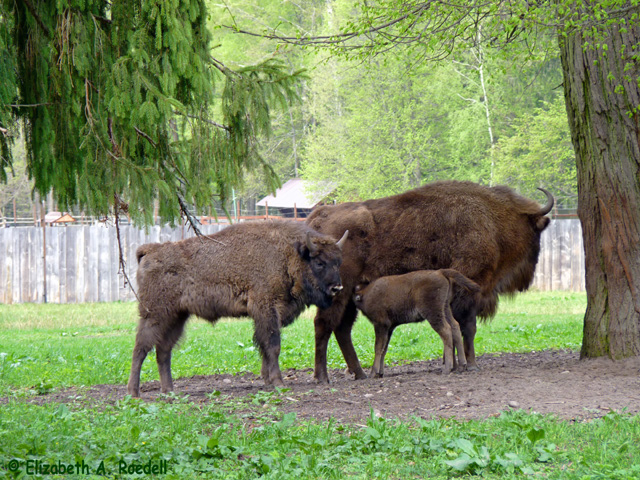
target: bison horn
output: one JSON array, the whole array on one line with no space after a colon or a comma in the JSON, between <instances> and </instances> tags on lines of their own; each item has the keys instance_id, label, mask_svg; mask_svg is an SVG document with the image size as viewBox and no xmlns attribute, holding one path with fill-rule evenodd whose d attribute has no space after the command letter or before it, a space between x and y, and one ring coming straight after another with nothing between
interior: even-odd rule
<instances>
[{"instance_id":1,"label":"bison horn","mask_svg":"<svg viewBox=\"0 0 640 480\"><path fill-rule=\"evenodd\" d=\"M317 251L318 249L316 245L315 246L311 240L311 237L309 232L307 232L306 237L306 244L310 255L314 255Z\"/></svg>"},{"instance_id":2,"label":"bison horn","mask_svg":"<svg viewBox=\"0 0 640 480\"><path fill-rule=\"evenodd\" d=\"M542 191L547 197L547 204L543 207L539 213L540 216L544 216L550 212L554 205L554 198L552 194L550 192L543 188L539 187L538 190Z\"/></svg>"},{"instance_id":3,"label":"bison horn","mask_svg":"<svg viewBox=\"0 0 640 480\"><path fill-rule=\"evenodd\" d=\"M336 244L341 251L343 247L346 242L349 232L350 231L346 230L343 235L342 237Z\"/></svg>"}]
</instances>

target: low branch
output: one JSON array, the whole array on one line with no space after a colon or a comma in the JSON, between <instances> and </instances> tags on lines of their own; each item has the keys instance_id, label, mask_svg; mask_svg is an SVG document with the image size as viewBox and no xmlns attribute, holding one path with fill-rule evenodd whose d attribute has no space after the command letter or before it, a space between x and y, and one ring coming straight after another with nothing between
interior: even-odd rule
<instances>
[{"instance_id":1,"label":"low branch","mask_svg":"<svg viewBox=\"0 0 640 480\"><path fill-rule=\"evenodd\" d=\"M51 37L51 34L49 29L44 23L37 13L34 7L29 0L22 0L22 1L29 11L40 27L43 30L47 37Z\"/></svg>"},{"instance_id":2,"label":"low branch","mask_svg":"<svg viewBox=\"0 0 640 480\"><path fill-rule=\"evenodd\" d=\"M189 212L188 207L184 198L180 193L176 193L181 210L184 215L189 223L194 232L201 240L206 239L214 242L224 246L228 245L218 240L207 235L203 235L202 233L196 224L200 222Z\"/></svg>"},{"instance_id":3,"label":"low branch","mask_svg":"<svg viewBox=\"0 0 640 480\"><path fill-rule=\"evenodd\" d=\"M143 137L144 138L155 148L157 147L157 145L148 134L147 134L136 127L134 125L134 128L138 135Z\"/></svg>"},{"instance_id":4,"label":"low branch","mask_svg":"<svg viewBox=\"0 0 640 480\"><path fill-rule=\"evenodd\" d=\"M6 137L8 134L8 129L1 127L0 128L0 133L4 134Z\"/></svg>"},{"instance_id":5,"label":"low branch","mask_svg":"<svg viewBox=\"0 0 640 480\"><path fill-rule=\"evenodd\" d=\"M50 106L55 104L51 102L46 102L46 103L26 104L11 104L7 105L8 107L15 108L33 108L43 106Z\"/></svg>"},{"instance_id":6,"label":"low branch","mask_svg":"<svg viewBox=\"0 0 640 480\"><path fill-rule=\"evenodd\" d=\"M204 236L200 230L196 224L200 222L189 212L186 202L180 193L176 193L181 210L184 215L189 223L194 232L198 236Z\"/></svg>"},{"instance_id":7,"label":"low branch","mask_svg":"<svg viewBox=\"0 0 640 480\"><path fill-rule=\"evenodd\" d=\"M122 275L124 279L124 287L129 286L129 287L140 304L140 300L128 276L124 256L122 245L120 232L119 217L120 211L127 212L128 210L128 204L121 200L117 193L114 193L114 209L116 232L119 256L118 271L117 273Z\"/></svg>"},{"instance_id":8,"label":"low branch","mask_svg":"<svg viewBox=\"0 0 640 480\"><path fill-rule=\"evenodd\" d=\"M184 116L188 118L195 119L199 120L212 125L218 128L225 129L223 130L230 131L230 127L216 122L208 119L202 118L196 115L190 114L188 114L174 110L173 112L174 114Z\"/></svg>"},{"instance_id":9,"label":"low branch","mask_svg":"<svg viewBox=\"0 0 640 480\"><path fill-rule=\"evenodd\" d=\"M119 147L114 137L113 132L113 119L109 117L108 122L108 135L112 145L113 151L113 157L116 158L122 155Z\"/></svg>"}]
</instances>

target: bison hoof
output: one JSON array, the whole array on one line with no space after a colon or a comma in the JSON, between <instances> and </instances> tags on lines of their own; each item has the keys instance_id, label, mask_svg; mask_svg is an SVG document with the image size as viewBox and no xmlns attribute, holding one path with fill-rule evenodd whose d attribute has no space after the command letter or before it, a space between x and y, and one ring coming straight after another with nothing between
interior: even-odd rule
<instances>
[{"instance_id":1,"label":"bison hoof","mask_svg":"<svg viewBox=\"0 0 640 480\"><path fill-rule=\"evenodd\" d=\"M361 369L358 370L360 371L356 371L355 374L355 380L360 380L367 379L368 377L366 373Z\"/></svg>"},{"instance_id":2,"label":"bison hoof","mask_svg":"<svg viewBox=\"0 0 640 480\"><path fill-rule=\"evenodd\" d=\"M480 370L478 366L475 364L467 364L466 369L468 371L478 371Z\"/></svg>"}]
</instances>

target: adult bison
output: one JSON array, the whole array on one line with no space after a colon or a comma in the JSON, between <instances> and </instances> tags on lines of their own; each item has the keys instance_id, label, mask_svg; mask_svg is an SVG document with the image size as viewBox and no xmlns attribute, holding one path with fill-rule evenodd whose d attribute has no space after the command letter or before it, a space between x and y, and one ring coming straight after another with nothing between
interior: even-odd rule
<instances>
[{"instance_id":1,"label":"adult bison","mask_svg":"<svg viewBox=\"0 0 640 480\"><path fill-rule=\"evenodd\" d=\"M136 252L139 265L137 275L140 319L136 338L128 387L129 395L140 396L140 376L141 366L151 348L155 346L162 393L173 391L170 365L172 348L181 336L188 318L192 313L213 323L221 317L251 316L254 320L254 339L262 355L262 376L266 384L284 385L278 363L280 351L280 328L288 325L311 303L323 309L329 308L335 295L342 290L339 268L342 260L341 249L347 236L347 231L338 243L331 237L319 234L306 225L289 221L236 224L208 237L196 237L181 241L142 245Z\"/></svg>"},{"instance_id":2,"label":"adult bison","mask_svg":"<svg viewBox=\"0 0 640 480\"><path fill-rule=\"evenodd\" d=\"M358 312L351 295L356 284L370 282L382 276L396 275L418 270L455 269L479 284L482 291L472 295L457 287L452 305L453 314L460 324L463 336L468 369L477 368L474 347L477 315L485 319L495 314L499 294L526 290L531 283L540 248L540 235L550 221L545 215L553 208L554 199L546 189L547 203L543 207L504 186L488 187L469 182L444 181L426 185L399 195L360 202L317 207L306 221L315 230L339 238L347 229L351 232L343 250L343 263L339 272L347 295L342 295L328 308L320 308L315 318L316 354L315 363L315 377L318 382L328 382L326 352L331 333L335 335L349 369L357 379L367 377L361 367L352 343L351 331Z\"/></svg>"}]
</instances>

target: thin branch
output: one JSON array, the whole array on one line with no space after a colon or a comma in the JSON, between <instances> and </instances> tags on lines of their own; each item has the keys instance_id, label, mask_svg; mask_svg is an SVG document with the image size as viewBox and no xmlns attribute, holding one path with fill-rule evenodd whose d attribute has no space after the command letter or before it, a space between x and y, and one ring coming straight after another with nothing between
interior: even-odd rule
<instances>
[{"instance_id":1,"label":"thin branch","mask_svg":"<svg viewBox=\"0 0 640 480\"><path fill-rule=\"evenodd\" d=\"M196 223L200 223L189 211L186 202L180 193L176 193L180 207L180 208L190 225L197 237L203 236L203 235Z\"/></svg>"},{"instance_id":2,"label":"thin branch","mask_svg":"<svg viewBox=\"0 0 640 480\"><path fill-rule=\"evenodd\" d=\"M196 115L190 114L188 114L174 110L173 112L174 114L184 116L192 119L196 119L212 125L219 128L223 129L227 131L230 131L230 127L216 122L208 119L202 118Z\"/></svg>"},{"instance_id":3,"label":"thin branch","mask_svg":"<svg viewBox=\"0 0 640 480\"><path fill-rule=\"evenodd\" d=\"M124 287L128 286L133 293L137 301L141 304L140 300L127 274L126 262L124 258L120 232L119 215L121 210L125 212L128 210L128 205L120 199L116 192L114 194L114 208L116 232L119 257L118 262L118 274L124 276Z\"/></svg>"},{"instance_id":4,"label":"thin branch","mask_svg":"<svg viewBox=\"0 0 640 480\"><path fill-rule=\"evenodd\" d=\"M0 133L4 134L6 137L8 134L8 129L1 127L0 128Z\"/></svg>"},{"instance_id":5,"label":"thin branch","mask_svg":"<svg viewBox=\"0 0 640 480\"><path fill-rule=\"evenodd\" d=\"M46 103L26 104L9 104L6 106L13 108L33 108L43 106L50 106L55 104L51 102L46 102Z\"/></svg>"},{"instance_id":6,"label":"thin branch","mask_svg":"<svg viewBox=\"0 0 640 480\"><path fill-rule=\"evenodd\" d=\"M122 155L119 147L116 141L115 140L113 133L113 119L109 117L108 122L108 132L109 138L111 142L113 150L112 154L113 158L116 158Z\"/></svg>"},{"instance_id":7,"label":"thin branch","mask_svg":"<svg viewBox=\"0 0 640 480\"><path fill-rule=\"evenodd\" d=\"M350 32L340 34L310 37L284 37L273 34L259 34L252 32L239 29L237 27L223 26L237 33L285 42L298 45L331 44L343 43L347 40L357 37L361 35L368 36L375 33L378 33L407 19L415 16L419 16L432 5L428 2L418 6L406 14L380 25L369 28L362 33Z\"/></svg>"},{"instance_id":8,"label":"thin branch","mask_svg":"<svg viewBox=\"0 0 640 480\"><path fill-rule=\"evenodd\" d=\"M22 0L22 1L29 11L40 27L45 33L47 37L51 37L51 34L49 29L44 23L37 13L35 9L31 3L30 0Z\"/></svg>"},{"instance_id":9,"label":"thin branch","mask_svg":"<svg viewBox=\"0 0 640 480\"><path fill-rule=\"evenodd\" d=\"M148 134L147 134L136 127L134 125L134 130L136 131L138 135L143 137L144 138L155 148L157 147L157 145Z\"/></svg>"},{"instance_id":10,"label":"thin branch","mask_svg":"<svg viewBox=\"0 0 640 480\"><path fill-rule=\"evenodd\" d=\"M203 235L202 233L196 224L200 223L189 211L186 202L183 197L180 193L176 193L180 207L182 212L186 218L197 237L201 239L206 239L214 242L224 246L228 245L218 240L207 235Z\"/></svg>"}]
</instances>

